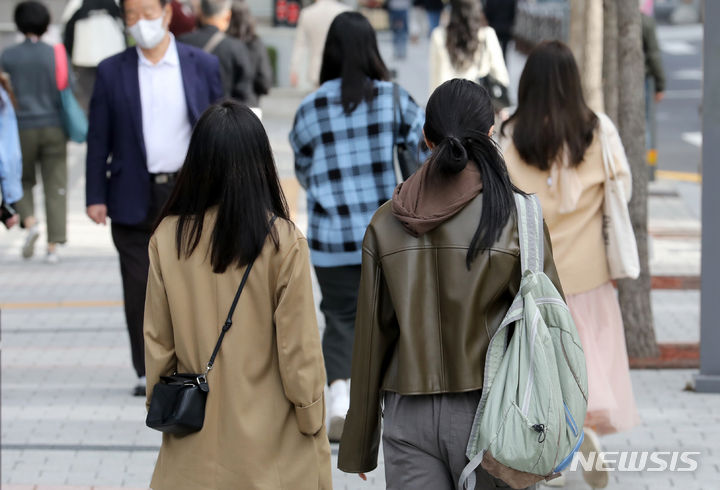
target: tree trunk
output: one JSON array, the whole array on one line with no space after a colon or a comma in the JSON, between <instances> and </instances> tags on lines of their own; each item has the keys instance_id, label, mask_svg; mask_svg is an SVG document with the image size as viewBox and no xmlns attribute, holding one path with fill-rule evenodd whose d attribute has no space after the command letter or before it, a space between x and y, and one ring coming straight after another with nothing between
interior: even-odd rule
<instances>
[{"instance_id":1,"label":"tree trunk","mask_svg":"<svg viewBox=\"0 0 720 490\"><path fill-rule=\"evenodd\" d=\"M569 36L568 43L575 57L581 77L585 66L585 55L586 25L586 4L585 0L570 0L570 17Z\"/></svg>"},{"instance_id":2,"label":"tree trunk","mask_svg":"<svg viewBox=\"0 0 720 490\"><path fill-rule=\"evenodd\" d=\"M603 64L603 77L604 111L612 120L617 122L618 118L619 85L618 46L618 33L617 0L603 0L604 11Z\"/></svg>"},{"instance_id":3,"label":"tree trunk","mask_svg":"<svg viewBox=\"0 0 720 490\"><path fill-rule=\"evenodd\" d=\"M617 26L618 30L617 45L618 79L618 129L631 167L633 179L632 196L629 206L630 215L636 236L641 268L640 277L636 280L622 280L618 282L619 297L625 329L629 357L654 357L658 355L658 351L654 328L650 296L651 286L648 258L648 171L645 160L644 75L644 56L642 48L641 19L636 0L617 0Z\"/></svg>"},{"instance_id":4,"label":"tree trunk","mask_svg":"<svg viewBox=\"0 0 720 490\"><path fill-rule=\"evenodd\" d=\"M603 0L570 0L570 23L569 44L575 56L581 76L585 97L588 104L594 111L603 111L603 89L602 85L603 51Z\"/></svg>"}]
</instances>

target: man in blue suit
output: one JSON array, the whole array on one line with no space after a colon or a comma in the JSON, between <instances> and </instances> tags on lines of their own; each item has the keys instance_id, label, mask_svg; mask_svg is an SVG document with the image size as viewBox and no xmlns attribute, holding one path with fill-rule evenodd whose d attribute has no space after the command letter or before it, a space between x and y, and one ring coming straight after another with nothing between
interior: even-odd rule
<instances>
[{"instance_id":1,"label":"man in blue suit","mask_svg":"<svg viewBox=\"0 0 720 490\"><path fill-rule=\"evenodd\" d=\"M87 215L97 224L106 224L106 218L110 217L113 242L119 253L124 294L126 319L129 332L133 364L139 379L133 394L145 396L145 379L143 325L145 294L149 262L147 250L154 223L171 192L176 176L184 161L193 126L205 109L223 96L218 59L194 47L178 43L168 31L172 13L169 0L123 0L122 5L127 26L137 45L100 63L90 105L87 147L86 188Z\"/></svg>"}]
</instances>

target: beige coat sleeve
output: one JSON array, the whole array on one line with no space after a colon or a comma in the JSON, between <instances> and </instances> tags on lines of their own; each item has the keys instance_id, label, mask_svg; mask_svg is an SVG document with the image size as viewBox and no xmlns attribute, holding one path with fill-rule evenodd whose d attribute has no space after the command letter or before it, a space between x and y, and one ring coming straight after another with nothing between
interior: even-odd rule
<instances>
[{"instance_id":1,"label":"beige coat sleeve","mask_svg":"<svg viewBox=\"0 0 720 490\"><path fill-rule=\"evenodd\" d=\"M499 82L508 87L510 83L509 76L503 54L502 49L494 29L488 27L485 29L486 49L488 50L490 67L489 74Z\"/></svg>"},{"instance_id":2,"label":"beige coat sleeve","mask_svg":"<svg viewBox=\"0 0 720 490\"><path fill-rule=\"evenodd\" d=\"M442 50L446 49L442 42L442 38L440 28L436 28L432 33L430 42L429 65L429 80L430 84L429 89L431 94L443 82L442 63L441 57L443 56Z\"/></svg>"},{"instance_id":3,"label":"beige coat sleeve","mask_svg":"<svg viewBox=\"0 0 720 490\"><path fill-rule=\"evenodd\" d=\"M294 73L299 76L303 76L307 67L302 68L302 59L308 55L306 27L307 22L306 21L302 11L301 10L296 28L295 38L292 51L290 69L291 73Z\"/></svg>"},{"instance_id":4,"label":"beige coat sleeve","mask_svg":"<svg viewBox=\"0 0 720 490\"><path fill-rule=\"evenodd\" d=\"M276 308L274 314L280 372L285 395L294 406L300 433L313 435L320 431L325 420L324 389L326 378L313 297L308 246L305 238L297 240L285 258L279 272L276 291Z\"/></svg>"},{"instance_id":5,"label":"beige coat sleeve","mask_svg":"<svg viewBox=\"0 0 720 490\"><path fill-rule=\"evenodd\" d=\"M170 375L177 366L177 362L169 304L160 268L156 237L152 236L148 249L150 262L145 307L144 325L145 359L147 384L146 407L149 407L152 396L153 387L158 383L160 376Z\"/></svg>"}]
</instances>

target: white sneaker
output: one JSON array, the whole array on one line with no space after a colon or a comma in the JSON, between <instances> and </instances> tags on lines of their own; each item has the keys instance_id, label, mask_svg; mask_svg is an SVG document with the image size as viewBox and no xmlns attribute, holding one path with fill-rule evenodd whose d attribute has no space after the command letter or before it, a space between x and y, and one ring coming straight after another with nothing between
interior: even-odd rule
<instances>
[{"instance_id":1,"label":"white sneaker","mask_svg":"<svg viewBox=\"0 0 720 490\"><path fill-rule=\"evenodd\" d=\"M46 263L51 264L58 264L60 259L56 249L53 251L48 251L45 259Z\"/></svg>"},{"instance_id":2,"label":"white sneaker","mask_svg":"<svg viewBox=\"0 0 720 490\"><path fill-rule=\"evenodd\" d=\"M37 225L33 225L29 230L22 248L22 257L26 259L31 258L34 254L34 250L35 244L39 236L39 233Z\"/></svg>"},{"instance_id":3,"label":"white sneaker","mask_svg":"<svg viewBox=\"0 0 720 490\"><path fill-rule=\"evenodd\" d=\"M601 445L598 436L595 431L585 426L584 431L584 438L579 450L583 455L587 462L590 453L595 453L595 463L592 469L588 471L583 470L583 476L586 483L591 487L595 489L601 489L607 487L609 480L609 476L608 471L597 470L598 465L605 469L606 466L604 462L598 463L597 459L600 459Z\"/></svg>"},{"instance_id":4,"label":"white sneaker","mask_svg":"<svg viewBox=\"0 0 720 490\"><path fill-rule=\"evenodd\" d=\"M328 437L331 442L339 442L341 437L347 412L349 408L349 380L336 380L329 386L328 415Z\"/></svg>"}]
</instances>

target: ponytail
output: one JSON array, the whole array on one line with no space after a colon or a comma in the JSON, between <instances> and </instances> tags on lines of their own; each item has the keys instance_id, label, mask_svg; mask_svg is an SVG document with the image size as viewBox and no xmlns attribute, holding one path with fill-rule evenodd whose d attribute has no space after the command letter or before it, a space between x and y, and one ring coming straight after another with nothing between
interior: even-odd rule
<instances>
[{"instance_id":1,"label":"ponytail","mask_svg":"<svg viewBox=\"0 0 720 490\"><path fill-rule=\"evenodd\" d=\"M476 165L480 173L483 185L482 196L482 211L479 222L468 248L466 263L468 270L480 251L491 247L499 238L509 219L516 214L513 193L523 193L512 184L500 148L488 134L494 123L494 114L489 95L485 89L474 83L466 80L455 79L446 82L436 89L428 102L424 131L428 140L436 145L428 164L443 173L458 174L470 163Z\"/></svg>"}]
</instances>

